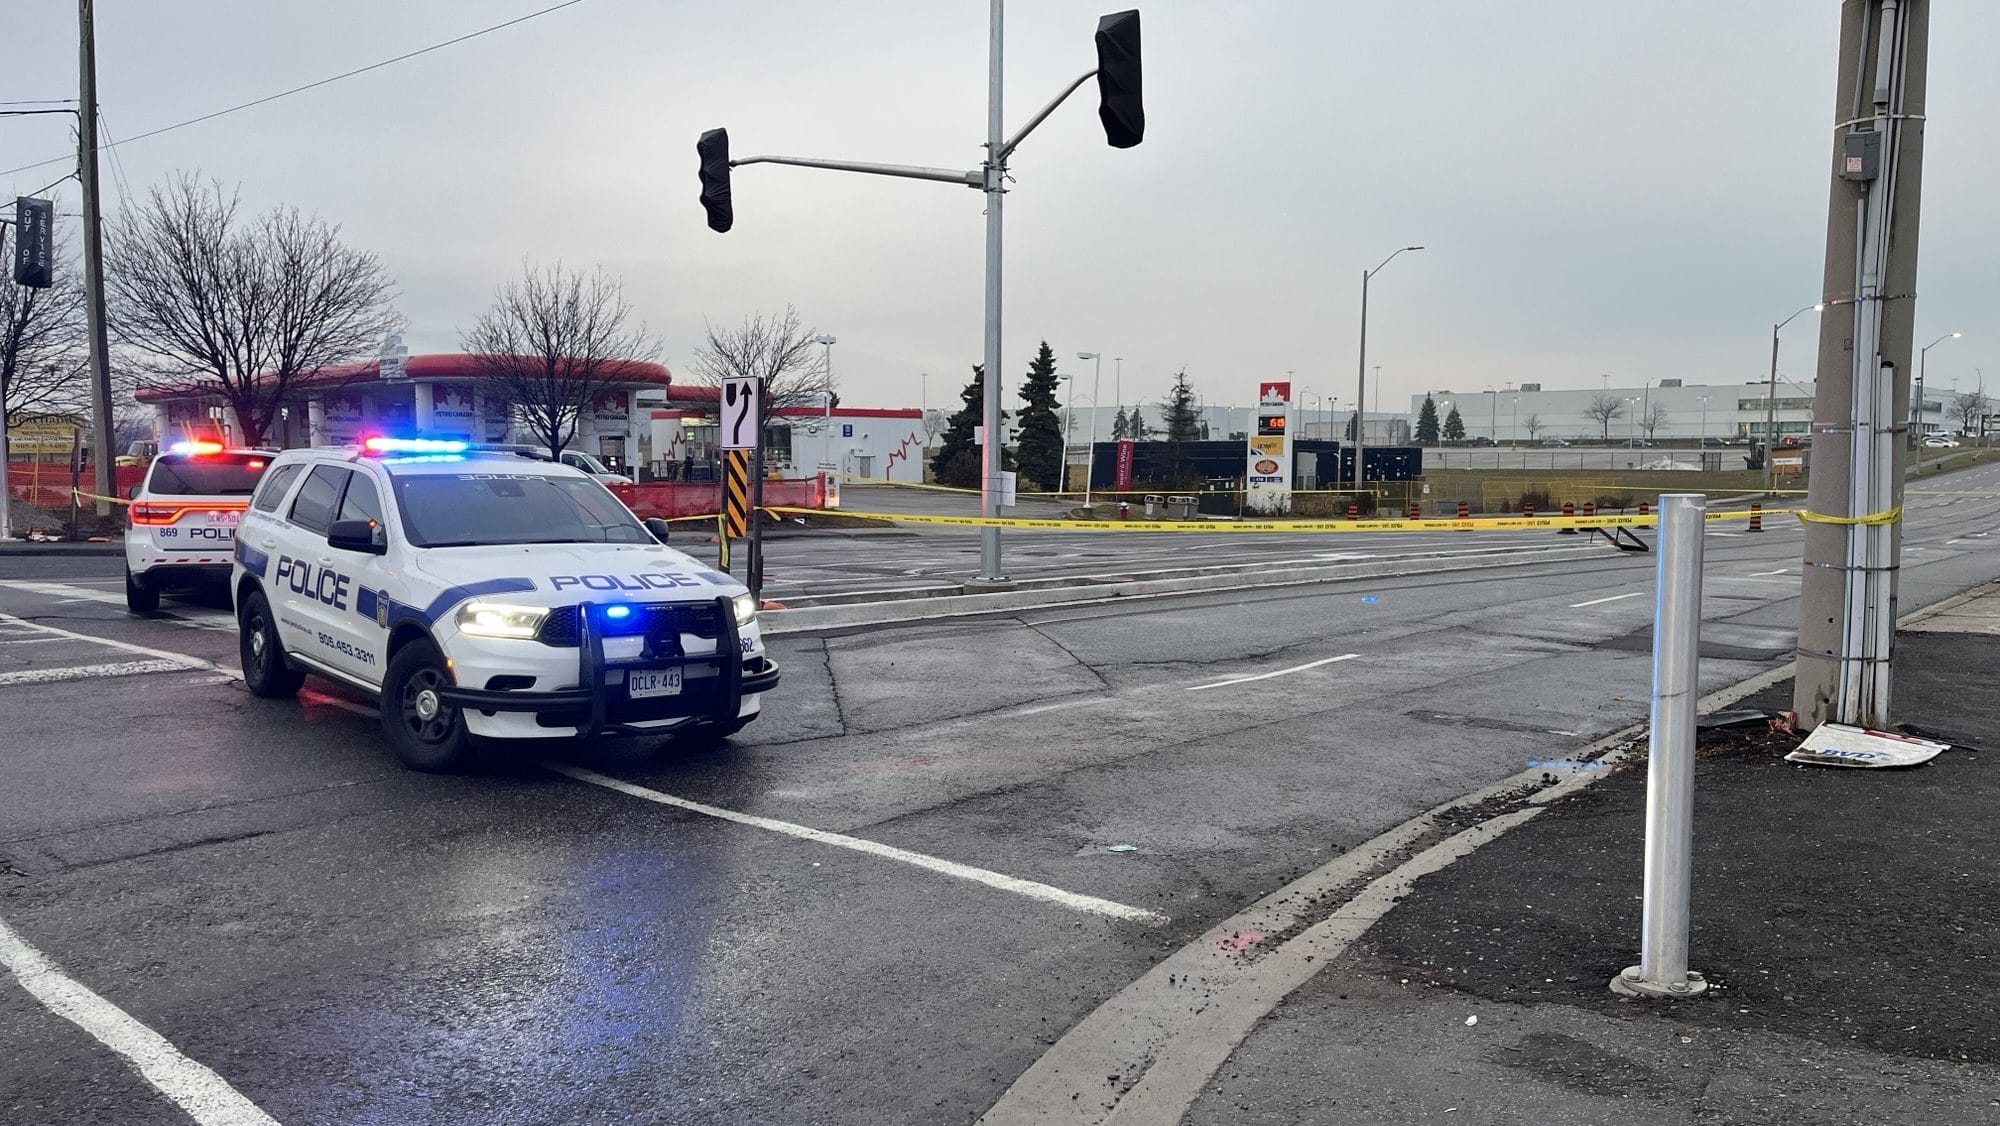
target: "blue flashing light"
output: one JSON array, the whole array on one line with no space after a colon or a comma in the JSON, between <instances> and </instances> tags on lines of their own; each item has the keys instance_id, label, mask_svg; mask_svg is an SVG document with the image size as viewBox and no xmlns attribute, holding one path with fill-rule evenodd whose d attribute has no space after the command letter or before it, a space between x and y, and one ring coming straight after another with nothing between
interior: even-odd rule
<instances>
[{"instance_id":1,"label":"blue flashing light","mask_svg":"<svg viewBox=\"0 0 2000 1126\"><path fill-rule=\"evenodd\" d=\"M438 454L380 458L380 464L387 465L400 465L418 463L440 463L461 462L466 459L461 455L453 454Z\"/></svg>"},{"instance_id":2,"label":"blue flashing light","mask_svg":"<svg viewBox=\"0 0 2000 1126\"><path fill-rule=\"evenodd\" d=\"M383 436L371 436L364 441L363 446L368 453L376 454L463 454L469 447L469 443L463 440L452 439L402 438Z\"/></svg>"},{"instance_id":3,"label":"blue flashing light","mask_svg":"<svg viewBox=\"0 0 2000 1126\"><path fill-rule=\"evenodd\" d=\"M632 608L627 605L611 605L604 608L604 616L610 620L622 620L631 616Z\"/></svg>"}]
</instances>

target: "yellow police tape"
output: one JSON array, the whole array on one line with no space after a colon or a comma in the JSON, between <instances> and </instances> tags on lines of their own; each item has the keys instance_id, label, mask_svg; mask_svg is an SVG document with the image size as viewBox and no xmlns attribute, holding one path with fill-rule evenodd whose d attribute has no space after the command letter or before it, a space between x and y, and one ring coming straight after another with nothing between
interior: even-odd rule
<instances>
[{"instance_id":1,"label":"yellow police tape","mask_svg":"<svg viewBox=\"0 0 2000 1126\"><path fill-rule=\"evenodd\" d=\"M128 506L134 502L127 498L97 495L74 487L70 490L75 498L90 500L100 500Z\"/></svg>"},{"instance_id":2,"label":"yellow police tape","mask_svg":"<svg viewBox=\"0 0 2000 1126\"><path fill-rule=\"evenodd\" d=\"M1087 532L1270 533L1387 532L1578 529L1655 526L1659 515L1622 514L1583 516L1525 516L1465 518L1342 520L1327 519L1297 520L1164 521L1152 520L1093 521L1038 518L958 516L853 511L841 509L843 515L895 522L970 527L992 527ZM1753 516L1752 510L1714 510L1704 514L1709 521L1743 520ZM771 510L785 514L813 515L822 510L781 507ZM1753 515L1776 515L1789 510L1760 510Z\"/></svg>"},{"instance_id":3,"label":"yellow police tape","mask_svg":"<svg viewBox=\"0 0 2000 1126\"><path fill-rule=\"evenodd\" d=\"M1900 505L1888 510L1854 517L1842 517L1794 509L1794 513L1802 523L1848 526L1879 526L1892 524L1901 520L1904 508Z\"/></svg>"}]
</instances>

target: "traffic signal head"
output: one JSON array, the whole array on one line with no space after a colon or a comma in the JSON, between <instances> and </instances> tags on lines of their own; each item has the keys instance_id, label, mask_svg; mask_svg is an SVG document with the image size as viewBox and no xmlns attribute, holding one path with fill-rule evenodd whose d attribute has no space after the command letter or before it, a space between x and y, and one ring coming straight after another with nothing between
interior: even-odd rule
<instances>
[{"instance_id":1,"label":"traffic signal head","mask_svg":"<svg viewBox=\"0 0 2000 1126\"><path fill-rule=\"evenodd\" d=\"M727 129L714 129L702 133L696 147L700 160L701 202L707 214L707 222L711 229L719 233L730 231L733 223Z\"/></svg>"},{"instance_id":2,"label":"traffic signal head","mask_svg":"<svg viewBox=\"0 0 2000 1126\"><path fill-rule=\"evenodd\" d=\"M1120 148L1132 148L1143 141L1145 122L1142 98L1140 24L1140 12L1135 9L1102 16L1095 35L1098 58L1098 82L1100 93L1100 117L1110 146Z\"/></svg>"}]
</instances>

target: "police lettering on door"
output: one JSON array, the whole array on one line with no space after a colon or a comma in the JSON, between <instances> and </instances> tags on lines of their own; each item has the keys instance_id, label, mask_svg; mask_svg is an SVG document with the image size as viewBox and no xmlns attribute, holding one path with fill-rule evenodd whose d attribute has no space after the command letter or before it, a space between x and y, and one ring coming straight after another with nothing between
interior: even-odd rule
<instances>
[{"instance_id":1,"label":"police lettering on door","mask_svg":"<svg viewBox=\"0 0 2000 1126\"><path fill-rule=\"evenodd\" d=\"M295 593L309 597L340 610L347 610L351 582L350 577L326 567L318 567L305 561L282 555L276 569L274 581Z\"/></svg>"}]
</instances>

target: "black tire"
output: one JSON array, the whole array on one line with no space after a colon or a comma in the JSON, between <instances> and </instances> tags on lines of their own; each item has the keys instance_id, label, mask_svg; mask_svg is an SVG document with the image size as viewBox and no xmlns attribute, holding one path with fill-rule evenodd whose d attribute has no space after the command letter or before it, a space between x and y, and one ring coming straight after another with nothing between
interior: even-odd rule
<instances>
[{"instance_id":1,"label":"black tire","mask_svg":"<svg viewBox=\"0 0 2000 1126\"><path fill-rule=\"evenodd\" d=\"M151 615L159 610L160 594L158 590L145 585L133 575L128 566L125 575L125 592L128 609L131 613Z\"/></svg>"},{"instance_id":2,"label":"black tire","mask_svg":"<svg viewBox=\"0 0 2000 1126\"><path fill-rule=\"evenodd\" d=\"M261 592L253 588L247 591L238 612L240 662L246 686L253 695L263 698L288 698L294 696L302 685L305 674L286 659L267 600Z\"/></svg>"},{"instance_id":3,"label":"black tire","mask_svg":"<svg viewBox=\"0 0 2000 1126\"><path fill-rule=\"evenodd\" d=\"M396 651L388 663L379 711L385 736L396 756L406 767L423 772L448 772L465 764L472 750L461 710L438 696L438 690L453 683L441 654L430 640L412 641Z\"/></svg>"}]
</instances>

